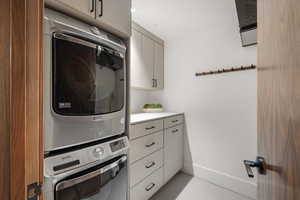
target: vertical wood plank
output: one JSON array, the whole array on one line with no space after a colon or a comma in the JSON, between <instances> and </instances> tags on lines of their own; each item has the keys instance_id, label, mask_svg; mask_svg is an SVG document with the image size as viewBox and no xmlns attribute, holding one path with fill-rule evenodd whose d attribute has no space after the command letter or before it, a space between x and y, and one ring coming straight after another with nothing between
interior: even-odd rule
<instances>
[{"instance_id":1,"label":"vertical wood plank","mask_svg":"<svg viewBox=\"0 0 300 200\"><path fill-rule=\"evenodd\" d=\"M265 176L259 174L258 183L258 200L295 200L300 199L300 109L300 36L300 0L258 0L258 151L259 155L265 157L268 170Z\"/></svg>"},{"instance_id":2,"label":"vertical wood plank","mask_svg":"<svg viewBox=\"0 0 300 200\"><path fill-rule=\"evenodd\" d=\"M42 93L43 95L42 78L42 71L43 67L42 63L43 51L42 47L43 39L42 41L43 0L38 0L34 1L28 0L11 0L11 28L12 32L11 37L11 76L9 80L11 84L10 95L11 108L10 111L10 200L19 200L27 198L27 185L42 181L43 173L42 169L43 159L43 143L42 145L43 126Z\"/></svg>"},{"instance_id":3,"label":"vertical wood plank","mask_svg":"<svg viewBox=\"0 0 300 200\"><path fill-rule=\"evenodd\" d=\"M39 105L42 105L41 96L41 82L42 77L40 76L42 71L40 67L42 63L41 61L42 55L41 41L42 41L41 35L42 31L42 13L40 7L41 1L26 1L27 16L28 20L26 20L26 44L27 42L26 49L26 108L31 108L26 110L26 160L30 160L30 162L26 162L26 183L33 183L39 180L40 151L40 137L35 137L40 134L42 122L42 107Z\"/></svg>"},{"instance_id":4,"label":"vertical wood plank","mask_svg":"<svg viewBox=\"0 0 300 200\"><path fill-rule=\"evenodd\" d=\"M10 199L10 158L9 154L10 150L10 104L10 60L10 49L11 31L10 26L11 22L10 15L11 7L10 0L0 0L0 22L1 26L0 33L0 42L1 46L0 51L0 199Z\"/></svg>"},{"instance_id":5,"label":"vertical wood plank","mask_svg":"<svg viewBox=\"0 0 300 200\"><path fill-rule=\"evenodd\" d=\"M25 98L26 86L26 81L25 79L26 67L25 65L26 61L26 1L25 0L12 0L12 44L11 42L12 47L11 52L12 56L11 81L12 85L11 92L11 134L10 132L11 150L10 154L11 160L11 184L10 182L11 190L11 200L18 200L25 199L26 194L25 185L26 185L25 178L26 171L25 170L25 154L26 120Z\"/></svg>"}]
</instances>

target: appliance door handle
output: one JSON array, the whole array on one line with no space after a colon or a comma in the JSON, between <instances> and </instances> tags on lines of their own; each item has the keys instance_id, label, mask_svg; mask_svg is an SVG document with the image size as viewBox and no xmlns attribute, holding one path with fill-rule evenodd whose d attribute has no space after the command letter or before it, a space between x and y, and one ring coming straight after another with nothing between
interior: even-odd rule
<instances>
[{"instance_id":1,"label":"appliance door handle","mask_svg":"<svg viewBox=\"0 0 300 200\"><path fill-rule=\"evenodd\" d=\"M108 172L107 171L119 166L119 164L123 163L127 160L127 156L124 156L122 157L116 161L95 171L89 173L79 177L64 181L61 182L56 185L56 191L59 191L73 186L95 177L106 172Z\"/></svg>"},{"instance_id":2,"label":"appliance door handle","mask_svg":"<svg viewBox=\"0 0 300 200\"><path fill-rule=\"evenodd\" d=\"M114 50L113 54L112 52L113 51L100 44L96 44L88 41L77 38L62 32L57 32L53 34L53 37L57 39L66 41L78 44L89 47L93 48L97 50L97 53L101 53L101 51L105 51L108 55L109 54L120 57L120 58L124 59L124 57L125 55L121 52Z\"/></svg>"},{"instance_id":3,"label":"appliance door handle","mask_svg":"<svg viewBox=\"0 0 300 200\"><path fill-rule=\"evenodd\" d=\"M66 34L65 33L57 32L58 33L54 33L53 37L57 39L67 41L78 44L86 46L97 49L97 47L98 45L94 43L83 40Z\"/></svg>"}]
</instances>

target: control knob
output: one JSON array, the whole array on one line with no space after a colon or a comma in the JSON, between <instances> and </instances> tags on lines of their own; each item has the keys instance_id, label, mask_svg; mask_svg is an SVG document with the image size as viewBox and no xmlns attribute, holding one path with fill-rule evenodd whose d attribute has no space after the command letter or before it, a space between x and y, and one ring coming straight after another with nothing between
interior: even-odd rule
<instances>
[{"instance_id":1,"label":"control knob","mask_svg":"<svg viewBox=\"0 0 300 200\"><path fill-rule=\"evenodd\" d=\"M104 153L104 149L102 147L98 147L93 150L93 154L96 158L100 158Z\"/></svg>"}]
</instances>

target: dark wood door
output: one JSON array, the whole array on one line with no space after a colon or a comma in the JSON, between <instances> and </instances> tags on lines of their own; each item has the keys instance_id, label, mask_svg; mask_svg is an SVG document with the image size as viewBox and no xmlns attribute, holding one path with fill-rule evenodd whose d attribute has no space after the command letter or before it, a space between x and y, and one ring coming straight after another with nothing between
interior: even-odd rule
<instances>
[{"instance_id":1,"label":"dark wood door","mask_svg":"<svg viewBox=\"0 0 300 200\"><path fill-rule=\"evenodd\" d=\"M43 41L42 36L43 4L43 0L1 0L0 3L0 200L26 200L32 193L28 192L27 185L34 183L39 183L43 181L43 115L42 98L43 94L42 77L43 67L42 62L43 52L42 47Z\"/></svg>"},{"instance_id":2,"label":"dark wood door","mask_svg":"<svg viewBox=\"0 0 300 200\"><path fill-rule=\"evenodd\" d=\"M266 159L267 167L267 171L266 175L259 175L258 180L258 200L300 200L300 0L258 0L258 154Z\"/></svg>"}]
</instances>

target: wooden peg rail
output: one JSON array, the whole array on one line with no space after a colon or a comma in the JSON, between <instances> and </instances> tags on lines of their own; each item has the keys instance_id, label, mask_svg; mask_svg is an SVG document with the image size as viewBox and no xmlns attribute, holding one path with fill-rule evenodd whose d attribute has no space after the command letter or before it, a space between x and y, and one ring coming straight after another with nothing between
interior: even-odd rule
<instances>
[{"instance_id":1,"label":"wooden peg rail","mask_svg":"<svg viewBox=\"0 0 300 200\"><path fill-rule=\"evenodd\" d=\"M232 68L219 70L206 72L196 73L196 76L202 76L209 75L218 74L232 72L241 71L248 70L252 70L256 69L256 66L254 65L250 65L252 66L242 66L238 68Z\"/></svg>"}]
</instances>

